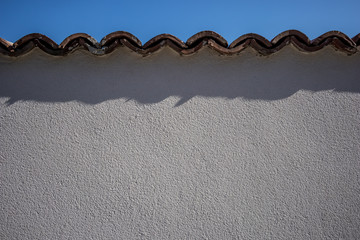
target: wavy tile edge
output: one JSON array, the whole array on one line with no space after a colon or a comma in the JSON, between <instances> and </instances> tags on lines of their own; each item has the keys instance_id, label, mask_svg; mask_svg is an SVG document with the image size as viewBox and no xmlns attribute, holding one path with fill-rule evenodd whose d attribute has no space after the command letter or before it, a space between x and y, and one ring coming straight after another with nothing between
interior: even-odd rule
<instances>
[{"instance_id":1,"label":"wavy tile edge","mask_svg":"<svg viewBox=\"0 0 360 240\"><path fill-rule=\"evenodd\" d=\"M287 45L291 44L296 47L299 51L306 52L315 52L329 45L342 52L352 55L360 50L360 33L351 38L339 31L330 31L312 40L311 40L302 32L295 30L288 30L279 34L270 41L260 35L252 33L243 35L236 39L229 45L225 39L217 33L212 31L203 31L196 34L191 37L185 42L174 36L169 34L160 34L151 39L144 44L136 37L130 33L123 31L119 31L108 34L99 42L89 35L84 33L79 33L71 35L63 40L59 45L46 36L38 33L29 34L12 43L4 39L0 38L0 53L5 55L17 57L22 55L37 47L51 55L64 56L78 49L84 49L95 55L104 55L114 51L117 47L124 46L141 55L146 56L156 51L165 46L170 47L181 55L189 55L195 53L205 46L209 47L223 55L231 55L238 54L247 48L252 48L262 55L269 55L279 51Z\"/></svg>"}]
</instances>

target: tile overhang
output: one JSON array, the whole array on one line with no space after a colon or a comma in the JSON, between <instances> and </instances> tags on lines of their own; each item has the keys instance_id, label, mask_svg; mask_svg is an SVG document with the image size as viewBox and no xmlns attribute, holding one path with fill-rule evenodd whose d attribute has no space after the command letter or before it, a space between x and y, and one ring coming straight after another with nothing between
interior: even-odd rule
<instances>
[{"instance_id":1,"label":"tile overhang","mask_svg":"<svg viewBox=\"0 0 360 240\"><path fill-rule=\"evenodd\" d=\"M339 31L330 31L312 40L311 40L302 32L295 30L289 30L281 33L270 41L259 35L251 33L240 36L230 44L220 35L212 31L203 31L196 34L191 37L185 42L174 36L169 34L162 34L154 37L143 45L140 40L130 33L122 31L113 32L104 37L99 43L88 34L82 33L73 34L62 41L59 45L46 36L38 33L29 34L12 43L4 39L0 38L0 53L10 56L20 56L28 52L37 47L47 53L52 55L63 56L78 49L84 49L96 55L103 55L114 51L117 47L124 46L141 55L145 56L155 52L166 45L182 55L190 55L207 46L224 55L231 55L238 54L246 48L252 48L262 55L269 55L278 51L287 45L291 44L296 47L299 51L306 52L315 52L329 45L342 52L352 55L360 50L360 33L352 38Z\"/></svg>"}]
</instances>

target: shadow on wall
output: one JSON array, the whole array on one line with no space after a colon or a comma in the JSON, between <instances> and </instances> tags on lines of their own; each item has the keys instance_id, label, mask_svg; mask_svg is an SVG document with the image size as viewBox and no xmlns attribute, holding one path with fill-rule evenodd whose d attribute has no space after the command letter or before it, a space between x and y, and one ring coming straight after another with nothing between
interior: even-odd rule
<instances>
[{"instance_id":1,"label":"shadow on wall","mask_svg":"<svg viewBox=\"0 0 360 240\"><path fill-rule=\"evenodd\" d=\"M247 99L274 100L286 98L302 89L314 91L332 90L340 92L360 92L360 55L350 56L337 53L331 49L321 53L307 54L287 50L283 50L278 54L267 57L258 57L251 53L231 57L217 56L213 53L205 51L194 56L186 57L181 57L177 55L162 53L149 57L143 58L133 54L119 52L108 57L95 57L82 53L72 54L66 57L55 57L33 53L17 59L13 59L0 63L0 97L8 97L8 105L20 100L30 100L42 102L63 102L76 100L89 104L96 104L107 100L123 98L127 100L133 99L139 102L148 104L159 102L170 96L180 96L180 100L176 105L180 105L195 96L234 98L241 97Z\"/></svg>"}]
</instances>

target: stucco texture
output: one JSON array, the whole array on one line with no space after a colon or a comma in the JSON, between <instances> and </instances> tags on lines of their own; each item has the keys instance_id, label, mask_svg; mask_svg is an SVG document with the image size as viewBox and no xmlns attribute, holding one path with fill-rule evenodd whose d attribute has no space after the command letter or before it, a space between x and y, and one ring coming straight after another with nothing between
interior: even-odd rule
<instances>
[{"instance_id":1,"label":"stucco texture","mask_svg":"<svg viewBox=\"0 0 360 240\"><path fill-rule=\"evenodd\" d=\"M204 49L195 55L183 57L167 48L147 57L141 57L127 49L119 49L107 56L97 57L85 52L77 51L65 57L50 56L36 49L24 56L15 58L0 56L0 239L360 239L360 54L348 56L329 47L312 54L302 53L290 46L268 57L260 56L248 49L237 56L220 56L210 49Z\"/></svg>"}]
</instances>

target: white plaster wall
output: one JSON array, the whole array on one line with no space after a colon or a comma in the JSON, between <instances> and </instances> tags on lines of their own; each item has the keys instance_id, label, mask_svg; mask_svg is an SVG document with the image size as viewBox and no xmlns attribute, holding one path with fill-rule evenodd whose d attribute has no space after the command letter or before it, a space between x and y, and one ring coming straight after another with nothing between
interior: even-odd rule
<instances>
[{"instance_id":1,"label":"white plaster wall","mask_svg":"<svg viewBox=\"0 0 360 240\"><path fill-rule=\"evenodd\" d=\"M313 54L302 54L290 46L269 57L260 57L250 50L233 57L220 56L206 49L192 56L182 57L166 48L155 55L143 58L123 48L106 57L97 57L78 51L66 57L52 57L37 50L18 58L0 57L0 239L360 239L360 55L347 56L329 48Z\"/></svg>"}]
</instances>

